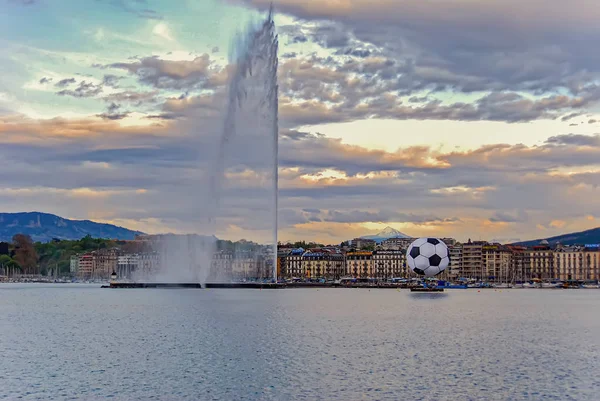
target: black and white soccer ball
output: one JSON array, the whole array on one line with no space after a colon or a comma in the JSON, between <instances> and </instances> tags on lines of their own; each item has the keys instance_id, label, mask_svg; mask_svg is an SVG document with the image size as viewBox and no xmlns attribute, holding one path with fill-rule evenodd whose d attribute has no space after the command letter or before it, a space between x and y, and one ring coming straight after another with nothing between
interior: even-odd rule
<instances>
[{"instance_id":1,"label":"black and white soccer ball","mask_svg":"<svg viewBox=\"0 0 600 401\"><path fill-rule=\"evenodd\" d=\"M449 253L446 244L437 238L418 238L411 244L407 250L406 258L408 265L412 271L419 275L432 277L444 271L449 266Z\"/></svg>"}]
</instances>

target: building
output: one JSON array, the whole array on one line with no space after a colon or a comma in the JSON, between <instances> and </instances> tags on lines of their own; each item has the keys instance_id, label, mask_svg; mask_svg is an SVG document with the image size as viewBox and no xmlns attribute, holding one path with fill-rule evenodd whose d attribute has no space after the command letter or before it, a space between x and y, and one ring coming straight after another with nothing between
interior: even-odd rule
<instances>
[{"instance_id":1,"label":"building","mask_svg":"<svg viewBox=\"0 0 600 401\"><path fill-rule=\"evenodd\" d=\"M356 238L348 242L350 246L350 247L359 250L366 248L372 248L374 249L376 245L377 245L375 240L369 239L360 238Z\"/></svg>"},{"instance_id":2,"label":"building","mask_svg":"<svg viewBox=\"0 0 600 401\"><path fill-rule=\"evenodd\" d=\"M510 245L505 246L511 253L510 282L523 282L528 281L532 279L530 257L527 247Z\"/></svg>"},{"instance_id":3,"label":"building","mask_svg":"<svg viewBox=\"0 0 600 401\"><path fill-rule=\"evenodd\" d=\"M453 278L458 278L462 277L462 265L463 261L462 256L462 244L456 244L448 247L449 257L450 263L448 269L448 277Z\"/></svg>"},{"instance_id":4,"label":"building","mask_svg":"<svg viewBox=\"0 0 600 401\"><path fill-rule=\"evenodd\" d=\"M78 277L84 280L92 279L94 275L95 267L95 259L92 253L85 254L79 255L78 260Z\"/></svg>"},{"instance_id":5,"label":"building","mask_svg":"<svg viewBox=\"0 0 600 401\"><path fill-rule=\"evenodd\" d=\"M277 278L283 278L288 277L288 270L287 263L288 257L292 251L292 248L278 248L277 252Z\"/></svg>"},{"instance_id":6,"label":"building","mask_svg":"<svg viewBox=\"0 0 600 401\"><path fill-rule=\"evenodd\" d=\"M367 251L355 251L346 253L346 275L348 276L364 278L374 277L373 260L373 252Z\"/></svg>"},{"instance_id":7,"label":"building","mask_svg":"<svg viewBox=\"0 0 600 401\"><path fill-rule=\"evenodd\" d=\"M406 264L406 256L405 251L397 250L378 250L372 253L372 261L374 272L374 277L379 279L386 280L391 278L406 277L409 275Z\"/></svg>"},{"instance_id":8,"label":"building","mask_svg":"<svg viewBox=\"0 0 600 401\"><path fill-rule=\"evenodd\" d=\"M578 247L560 247L555 250L553 261L554 271L557 279L564 281L576 280L579 281L595 281L600 279L600 251L592 248Z\"/></svg>"},{"instance_id":9,"label":"building","mask_svg":"<svg viewBox=\"0 0 600 401\"><path fill-rule=\"evenodd\" d=\"M512 252L507 248L499 244L487 244L482 246L482 275L481 277L484 281L505 283L510 281L512 278L511 270L512 262Z\"/></svg>"},{"instance_id":10,"label":"building","mask_svg":"<svg viewBox=\"0 0 600 401\"><path fill-rule=\"evenodd\" d=\"M302 265L302 256L306 251L302 248L298 248L290 251L290 253L285 257L286 273L285 277L290 278L299 278L304 277L305 272Z\"/></svg>"},{"instance_id":11,"label":"building","mask_svg":"<svg viewBox=\"0 0 600 401\"><path fill-rule=\"evenodd\" d=\"M154 276L160 271L161 265L161 260L159 252L147 252L139 254L138 267L136 277L141 277L146 278Z\"/></svg>"},{"instance_id":12,"label":"building","mask_svg":"<svg viewBox=\"0 0 600 401\"><path fill-rule=\"evenodd\" d=\"M406 238L400 237L398 238L390 238L383 241L382 240L381 247L384 250L404 250L408 248L411 243L416 239L412 238Z\"/></svg>"},{"instance_id":13,"label":"building","mask_svg":"<svg viewBox=\"0 0 600 401\"><path fill-rule=\"evenodd\" d=\"M272 259L266 254L249 251L241 251L233 254L232 269L232 276L234 280L248 280L260 278L266 278L272 276L269 271L270 269L269 259Z\"/></svg>"},{"instance_id":14,"label":"building","mask_svg":"<svg viewBox=\"0 0 600 401\"><path fill-rule=\"evenodd\" d=\"M70 272L72 275L76 275L78 273L79 269L79 257L80 257L77 253L76 255L72 255L70 258Z\"/></svg>"},{"instance_id":15,"label":"building","mask_svg":"<svg viewBox=\"0 0 600 401\"><path fill-rule=\"evenodd\" d=\"M472 278L480 280L484 278L483 263L482 257L483 251L483 246L487 244L486 242L478 241L473 242L469 239L467 243L462 245L462 256L461 277Z\"/></svg>"},{"instance_id":16,"label":"building","mask_svg":"<svg viewBox=\"0 0 600 401\"><path fill-rule=\"evenodd\" d=\"M345 262L344 257L341 253L335 251L324 249L316 249L305 252L302 256L302 269L306 278L313 278L338 279L344 275Z\"/></svg>"},{"instance_id":17,"label":"building","mask_svg":"<svg viewBox=\"0 0 600 401\"><path fill-rule=\"evenodd\" d=\"M119 255L117 261L117 269L116 271L118 278L124 278L131 279L136 271L139 269L140 255L138 254L126 254L122 255Z\"/></svg>"},{"instance_id":18,"label":"building","mask_svg":"<svg viewBox=\"0 0 600 401\"><path fill-rule=\"evenodd\" d=\"M547 240L545 244L541 244L525 251L527 255L527 259L529 262L529 267L531 278L540 279L545 281L552 280L557 278L554 266L554 253L547 244Z\"/></svg>"},{"instance_id":19,"label":"building","mask_svg":"<svg viewBox=\"0 0 600 401\"><path fill-rule=\"evenodd\" d=\"M211 269L207 279L207 281L212 281L214 282L226 280L231 278L233 274L233 252L226 250L222 250L215 253L212 258L211 265Z\"/></svg>"},{"instance_id":20,"label":"building","mask_svg":"<svg viewBox=\"0 0 600 401\"><path fill-rule=\"evenodd\" d=\"M111 274L117 270L119 251L113 248L114 249L103 249L93 252L95 258L94 277L99 278L105 279L109 278Z\"/></svg>"}]
</instances>

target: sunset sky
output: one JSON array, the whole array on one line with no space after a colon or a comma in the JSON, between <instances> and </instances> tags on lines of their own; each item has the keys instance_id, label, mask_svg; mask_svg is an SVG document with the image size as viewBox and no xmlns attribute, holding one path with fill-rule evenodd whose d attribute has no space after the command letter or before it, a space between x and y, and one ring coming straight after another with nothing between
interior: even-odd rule
<instances>
[{"instance_id":1,"label":"sunset sky","mask_svg":"<svg viewBox=\"0 0 600 401\"><path fill-rule=\"evenodd\" d=\"M583 0L298 0L274 0L279 48L280 178L279 239L336 242L376 232L389 225L411 236L429 235L508 241L540 238L600 226L600 54L595 50L600 39L600 3ZM199 215L207 195L203 177L214 151L211 139L222 125L222 107L235 35L264 16L269 0L60 0L0 0L0 212L41 211L75 219L93 219L147 232L204 232ZM244 186L256 178L251 170L232 169L228 173L242 197L230 207L236 212L220 220L216 234L221 238L268 239L268 225L251 191L243 192ZM249 152L241 147L231 151Z\"/></svg>"}]
</instances>

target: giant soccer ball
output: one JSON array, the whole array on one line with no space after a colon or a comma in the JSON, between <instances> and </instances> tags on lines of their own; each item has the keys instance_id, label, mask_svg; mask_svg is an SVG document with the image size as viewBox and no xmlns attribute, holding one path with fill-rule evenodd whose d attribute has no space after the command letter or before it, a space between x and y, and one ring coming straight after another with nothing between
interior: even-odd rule
<instances>
[{"instance_id":1,"label":"giant soccer ball","mask_svg":"<svg viewBox=\"0 0 600 401\"><path fill-rule=\"evenodd\" d=\"M419 275L428 277L432 277L444 271L449 266L449 255L447 245L437 238L418 238L408 247L406 256L407 262L412 271Z\"/></svg>"}]
</instances>

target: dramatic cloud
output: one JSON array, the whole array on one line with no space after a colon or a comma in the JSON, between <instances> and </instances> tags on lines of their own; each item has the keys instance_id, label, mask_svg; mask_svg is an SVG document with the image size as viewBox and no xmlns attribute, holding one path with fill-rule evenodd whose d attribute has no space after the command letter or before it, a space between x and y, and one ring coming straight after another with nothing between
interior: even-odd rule
<instances>
[{"instance_id":1,"label":"dramatic cloud","mask_svg":"<svg viewBox=\"0 0 600 401\"><path fill-rule=\"evenodd\" d=\"M412 147L390 152L362 148L320 135L294 131L283 131L280 145L280 229L282 238L297 238L300 232L323 239L346 239L344 233L353 233L360 224L393 224L414 235L425 234L432 230L445 235L474 235L476 229L491 237L498 237L509 223L514 235L529 235L533 226L540 225L553 232L578 227L577 222L597 213L596 200L600 190L600 146L590 146L598 137L553 137L543 146L501 145L486 146L470 151L442 153L427 147ZM27 188L45 188L52 193L56 213L94 214L108 220L142 223L143 219L152 218L153 223L142 227L152 230L197 231L206 226L206 216L201 207L211 201L206 190L221 126L220 118L207 118L201 131L183 120L167 126L121 127L108 116L118 117L120 106L109 104L106 122L53 120L43 121L4 120L0 127L7 170L0 182L6 190L0 196L7 205L18 205L26 195L28 204L38 204ZM252 139L241 136L231 143L227 158L233 162L227 171L218 233L222 236L268 236L270 210L264 203L264 190L254 185L263 179L258 159L267 157L269 151ZM183 114L197 112L197 105L174 103L169 107ZM95 188L84 203L72 193L82 188ZM550 225L552 220L570 221L571 225L558 228Z\"/></svg>"},{"instance_id":2,"label":"dramatic cloud","mask_svg":"<svg viewBox=\"0 0 600 401\"><path fill-rule=\"evenodd\" d=\"M137 61L129 63L116 63L106 66L107 67L118 69L123 69L137 76L142 83L161 89L192 89L200 85L207 86L211 86L210 76L216 72L212 68L212 63L208 54L204 54L189 61L180 61L164 60L155 56L142 58Z\"/></svg>"},{"instance_id":3,"label":"dramatic cloud","mask_svg":"<svg viewBox=\"0 0 600 401\"><path fill-rule=\"evenodd\" d=\"M595 128L600 90L600 56L591 50L600 39L599 9L579 0L574 3L460 0L406 1L384 0L275 0L278 23L281 57L279 61L279 141L280 231L281 239L312 239L337 242L390 225L412 235L449 235L463 238L517 238L540 237L590 227L600 215L596 201L600 190L600 139ZM201 232L211 225L210 216L219 209L217 235L229 238L269 239L273 211L265 201L268 176L265 166L273 151L252 122L242 121L244 130L227 142L222 197L216 203L210 187L223 134L228 78L236 66L226 65L220 54L234 53L224 42L189 42L189 38L210 37L193 26L187 39L174 12L167 22L146 22L130 16L155 19L161 17L143 0L96 0L96 9L122 13L127 29L106 18L101 29L82 32L86 43L70 50L45 49L43 40L11 45L5 54L0 103L0 156L5 170L0 178L0 201L6 211L37 209L77 218L95 218L153 232ZM399 120L411 130L378 129L378 119ZM439 132L420 131L417 120L437 120ZM234 2L265 9L271 0L239 0ZM478 131L471 140L454 128L459 125ZM337 140L310 130L330 133L342 126ZM334 123L360 121L364 123L339 126ZM198 48L211 54L197 55ZM516 138L513 130L525 133Z\"/></svg>"},{"instance_id":4,"label":"dramatic cloud","mask_svg":"<svg viewBox=\"0 0 600 401\"><path fill-rule=\"evenodd\" d=\"M533 95L556 95L560 92L595 103L598 99L596 83L599 77L600 56L588 50L600 39L600 30L595 22L600 12L597 7L590 7L586 0L579 0L572 4L553 0L549 3L538 0L525 4L515 1L476 1L460 0L424 2L416 0L398 2L392 0L378 1L376 5L367 0L347 1L314 1L280 0L275 2L276 11L300 17L299 25L309 19L312 24L303 26L302 37L335 51L339 55L353 55L361 59L373 54L389 58L394 66L387 74L386 81L395 84L396 90L407 95L424 90L433 92L448 91L468 93L491 91L527 92ZM247 0L243 2L264 9L269 6L270 0ZM299 36L292 28L282 27L282 35L294 38ZM575 109L583 105L572 104Z\"/></svg>"}]
</instances>

